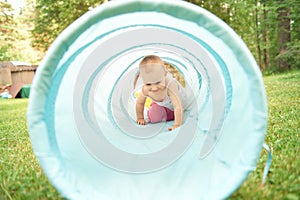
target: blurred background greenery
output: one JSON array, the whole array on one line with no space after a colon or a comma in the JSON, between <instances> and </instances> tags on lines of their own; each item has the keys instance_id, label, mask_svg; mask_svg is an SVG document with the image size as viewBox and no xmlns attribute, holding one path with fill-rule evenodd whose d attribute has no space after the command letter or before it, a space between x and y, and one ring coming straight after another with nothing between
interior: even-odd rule
<instances>
[{"instance_id":1,"label":"blurred background greenery","mask_svg":"<svg viewBox=\"0 0 300 200\"><path fill-rule=\"evenodd\" d=\"M195 4L208 10L220 18L235 30L247 45L254 56L262 72L269 73L285 71L300 68L300 0L294 0L204 0L188 0L188 2ZM59 34L71 23L88 11L107 1L103 0L0 0L0 61L8 61L17 60L31 63L32 64L39 64L48 48Z\"/></svg>"}]
</instances>

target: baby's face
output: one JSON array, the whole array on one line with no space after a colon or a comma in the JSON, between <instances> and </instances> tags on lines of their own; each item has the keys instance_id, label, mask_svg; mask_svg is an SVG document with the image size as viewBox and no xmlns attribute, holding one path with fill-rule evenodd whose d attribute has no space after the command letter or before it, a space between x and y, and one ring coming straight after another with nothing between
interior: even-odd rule
<instances>
[{"instance_id":1,"label":"baby's face","mask_svg":"<svg viewBox=\"0 0 300 200\"><path fill-rule=\"evenodd\" d=\"M155 63L151 63L140 67L140 73L143 80L144 85L149 91L153 91L154 92L160 89L164 89L165 87L165 79L166 73L165 68L163 64Z\"/></svg>"}]
</instances>

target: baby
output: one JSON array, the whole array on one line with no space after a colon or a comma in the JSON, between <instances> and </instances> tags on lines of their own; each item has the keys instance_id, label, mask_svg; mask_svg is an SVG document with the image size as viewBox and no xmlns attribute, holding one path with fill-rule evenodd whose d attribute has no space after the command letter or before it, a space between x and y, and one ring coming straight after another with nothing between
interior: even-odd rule
<instances>
[{"instance_id":1,"label":"baby","mask_svg":"<svg viewBox=\"0 0 300 200\"><path fill-rule=\"evenodd\" d=\"M163 121L170 121L174 120L174 125L168 128L168 130L173 130L181 125L184 111L182 101L184 97L184 90L181 85L177 80L173 78L171 74L166 71L164 63L160 57L153 55L148 55L150 56L145 56L139 65L140 75L143 81L144 85L142 86L141 93L138 97L136 103L136 107L137 123L141 125L145 125L146 123L144 116L144 106L147 96L153 101L147 113L148 118L150 123L155 123Z\"/></svg>"}]
</instances>

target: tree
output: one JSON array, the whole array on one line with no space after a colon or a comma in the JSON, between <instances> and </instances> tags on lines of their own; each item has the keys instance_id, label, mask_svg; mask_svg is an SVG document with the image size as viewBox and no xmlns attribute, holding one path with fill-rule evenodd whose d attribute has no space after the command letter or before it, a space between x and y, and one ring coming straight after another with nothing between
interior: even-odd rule
<instances>
[{"instance_id":1,"label":"tree","mask_svg":"<svg viewBox=\"0 0 300 200\"><path fill-rule=\"evenodd\" d=\"M279 6L277 10L278 14L278 38L279 54L282 54L286 52L287 50L287 44L291 42L291 22L290 15L291 11L287 4L285 4L285 0L280 0L279 2ZM292 67L281 57L279 57L279 68L282 69L289 69Z\"/></svg>"},{"instance_id":2,"label":"tree","mask_svg":"<svg viewBox=\"0 0 300 200\"><path fill-rule=\"evenodd\" d=\"M245 42L256 59L262 71L267 70L271 70L280 71L284 69L299 68L300 63L299 59L300 51L300 4L299 0L221 0L189 0L187 1L198 5L208 10L225 21L229 25L230 25Z\"/></svg>"},{"instance_id":3,"label":"tree","mask_svg":"<svg viewBox=\"0 0 300 200\"><path fill-rule=\"evenodd\" d=\"M18 34L18 30L15 28L16 24L14 20L14 10L12 6L8 3L5 1L0 1L0 61L6 61L14 59L15 59L19 56L13 51L14 47L14 41L15 41Z\"/></svg>"},{"instance_id":4,"label":"tree","mask_svg":"<svg viewBox=\"0 0 300 200\"><path fill-rule=\"evenodd\" d=\"M49 48L50 45L59 34L63 30L70 24L90 9L104 2L104 0L44 0L36 0L37 3L36 8L35 29L33 30L33 34L35 39L33 43L35 47L45 51Z\"/></svg>"},{"instance_id":5,"label":"tree","mask_svg":"<svg viewBox=\"0 0 300 200\"><path fill-rule=\"evenodd\" d=\"M261 36L262 31L260 27L260 17L259 6L258 8L259 3L258 0L256 0L255 16L256 32L256 40L257 50L258 64L262 70L263 69L265 68L265 67L262 62L262 58L261 41Z\"/></svg>"},{"instance_id":6,"label":"tree","mask_svg":"<svg viewBox=\"0 0 300 200\"><path fill-rule=\"evenodd\" d=\"M264 70L269 66L270 62L269 49L267 47L269 43L268 41L269 41L268 37L269 35L268 31L267 26L262 26L261 33L262 31L262 43L265 44L263 50L263 56L262 54L263 59L262 70ZM267 9L265 4L265 0L262 0L262 13L263 11L262 18L262 22L265 22L267 18Z\"/></svg>"},{"instance_id":7,"label":"tree","mask_svg":"<svg viewBox=\"0 0 300 200\"><path fill-rule=\"evenodd\" d=\"M278 34L279 53L276 57L279 61L279 70L285 70L293 68L297 68L300 69L300 58L299 60L300 54L300 18L299 14L300 10L300 2L296 0L292 0L286 1L281 0L281 5L278 9L278 20L279 18L278 29L279 29Z\"/></svg>"},{"instance_id":8,"label":"tree","mask_svg":"<svg viewBox=\"0 0 300 200\"><path fill-rule=\"evenodd\" d=\"M254 56L262 70L273 70L278 71L282 69L300 68L300 1L298 0L186 0L208 10L220 18L235 30L235 31L245 42ZM87 11L104 2L106 0L27 0L27 5L19 16L12 14L13 9L9 3L5 0L0 0L0 27L1 31L0 36L0 60L10 60L24 57L30 49L28 43L23 41L32 40L33 46L44 53L57 36L71 23ZM34 53L29 60L35 57L42 58ZM31 30L32 35L26 33ZM27 49L27 52L21 49Z\"/></svg>"},{"instance_id":9,"label":"tree","mask_svg":"<svg viewBox=\"0 0 300 200\"><path fill-rule=\"evenodd\" d=\"M260 61L261 57L260 48L261 48L260 43L261 34L260 27L260 19L257 18L261 16L261 7L257 6L261 4L259 4L258 0L226 0L228 1L220 0L205 0L207 1L199 0L189 0L189 2L199 5L213 13L220 18L232 28L243 40L247 45L260 65Z\"/></svg>"}]
</instances>

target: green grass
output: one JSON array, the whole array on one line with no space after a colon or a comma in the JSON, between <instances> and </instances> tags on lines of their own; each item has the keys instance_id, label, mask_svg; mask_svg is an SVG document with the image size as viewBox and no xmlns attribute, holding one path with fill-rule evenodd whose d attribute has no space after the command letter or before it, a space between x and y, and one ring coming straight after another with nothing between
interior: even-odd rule
<instances>
[{"instance_id":1,"label":"green grass","mask_svg":"<svg viewBox=\"0 0 300 200\"><path fill-rule=\"evenodd\" d=\"M233 195L232 199L276 199L299 200L300 196L300 170L299 147L300 143L299 139L300 133L300 70L264 77L264 81L267 94L269 114L266 142L271 148L273 156L273 160L267 180L267 181L263 187L260 186L263 170L263 168L267 159L267 153L262 151L262 153L257 166L257 170L250 174L247 180L237 192Z\"/></svg>"},{"instance_id":2,"label":"green grass","mask_svg":"<svg viewBox=\"0 0 300 200\"><path fill-rule=\"evenodd\" d=\"M267 144L271 147L273 156L273 162L265 184L262 188L261 183L263 170L267 157L267 153L262 151L256 170L250 174L246 181L242 185L229 199L276 199L299 200L300 194L300 161L299 157L300 115L300 70L291 72L264 77L267 93L269 112L269 122L266 140ZM61 199L58 193L49 182L45 175L44 175L32 150L29 136L26 124L26 112L28 101L27 99L12 99L6 100L0 99L0 184L0 200L13 199Z\"/></svg>"},{"instance_id":3,"label":"green grass","mask_svg":"<svg viewBox=\"0 0 300 200\"><path fill-rule=\"evenodd\" d=\"M0 99L0 175L0 200L9 199L58 199L59 194L53 187L43 173L34 154L33 153L27 128L26 123L26 114L28 99Z\"/></svg>"}]
</instances>

